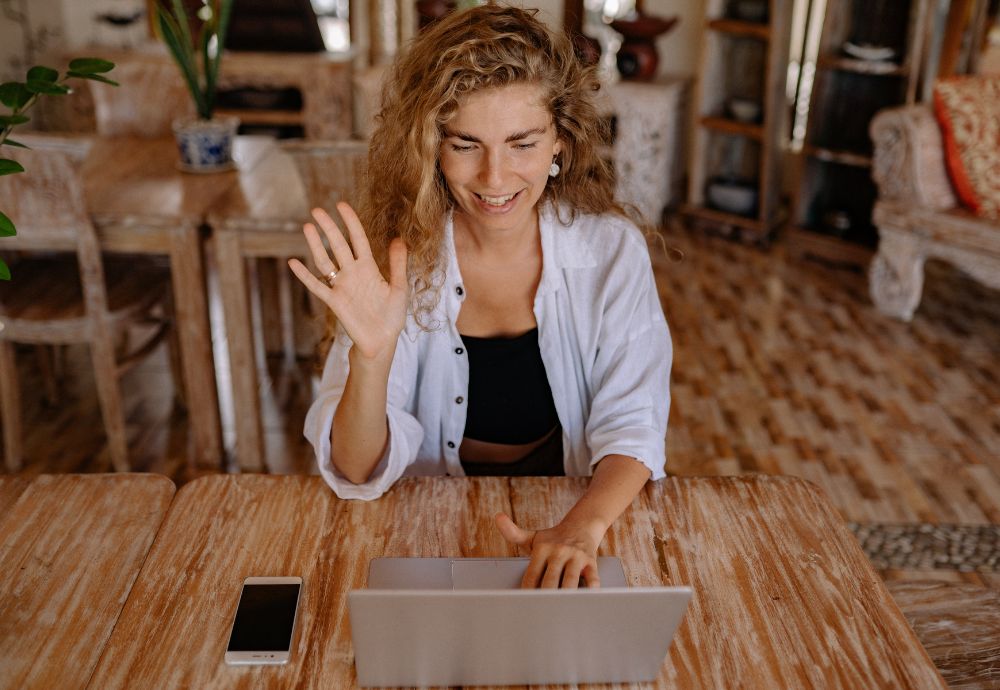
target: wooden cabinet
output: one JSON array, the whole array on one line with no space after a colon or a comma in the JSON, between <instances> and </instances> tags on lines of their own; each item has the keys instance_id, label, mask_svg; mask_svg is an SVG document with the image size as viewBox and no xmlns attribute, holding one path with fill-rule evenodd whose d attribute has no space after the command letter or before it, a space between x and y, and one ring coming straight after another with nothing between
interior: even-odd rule
<instances>
[{"instance_id":1,"label":"wooden cabinet","mask_svg":"<svg viewBox=\"0 0 1000 690\"><path fill-rule=\"evenodd\" d=\"M688 202L682 210L693 225L715 227L752 242L767 242L781 219L779 200L781 170L785 141L785 90L792 0L708 0L697 84L693 100L693 138L689 174Z\"/></svg>"},{"instance_id":2,"label":"wooden cabinet","mask_svg":"<svg viewBox=\"0 0 1000 690\"><path fill-rule=\"evenodd\" d=\"M929 0L827 0L819 43L804 142L796 162L797 191L789 244L792 255L817 257L837 263L866 266L878 237L870 218L877 191L871 177L872 145L868 130L871 119L881 109L916 100L929 13Z\"/></svg>"}]
</instances>

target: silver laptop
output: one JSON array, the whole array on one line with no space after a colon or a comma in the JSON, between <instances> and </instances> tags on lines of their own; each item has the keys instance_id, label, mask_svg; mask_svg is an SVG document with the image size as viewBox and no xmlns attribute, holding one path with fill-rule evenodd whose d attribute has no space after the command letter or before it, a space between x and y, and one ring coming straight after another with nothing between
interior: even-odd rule
<instances>
[{"instance_id":1,"label":"silver laptop","mask_svg":"<svg viewBox=\"0 0 1000 690\"><path fill-rule=\"evenodd\" d=\"M367 589L349 592L349 611L358 682L363 687L487 685L512 685L651 681L657 677L692 593L689 587L628 587L619 558L598 558L601 589L556 590L523 590L518 588L529 559L377 558L370 562Z\"/></svg>"}]
</instances>

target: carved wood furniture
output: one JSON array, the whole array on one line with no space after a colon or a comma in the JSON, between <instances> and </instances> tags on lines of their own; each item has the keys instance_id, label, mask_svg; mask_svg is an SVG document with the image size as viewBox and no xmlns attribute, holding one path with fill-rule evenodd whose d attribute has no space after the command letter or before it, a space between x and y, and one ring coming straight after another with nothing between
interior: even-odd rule
<instances>
[{"instance_id":1,"label":"carved wood furniture","mask_svg":"<svg viewBox=\"0 0 1000 690\"><path fill-rule=\"evenodd\" d=\"M184 174L178 170L176 144L172 139L97 139L88 154L82 172L87 209L97 229L98 242L102 251L169 256L184 385L187 396L195 464L220 468L223 456L221 427L209 322L202 240L202 231L210 210L218 198L254 174L255 166L274 145L273 140L263 137L239 137L234 147L235 171L203 175Z\"/></svg>"},{"instance_id":2,"label":"carved wood furniture","mask_svg":"<svg viewBox=\"0 0 1000 690\"><path fill-rule=\"evenodd\" d=\"M0 291L0 318L5 326L0 333L0 392L6 465L9 471L20 470L23 458L19 385L14 343L58 344L85 343L89 345L102 416L108 438L109 453L115 470L129 470L125 422L119 379L134 363L150 352L172 328L168 272L147 260L103 258L95 230L89 219L76 161L64 150L14 150L5 154L19 161L28 172L0 178L1 205L18 227L18 234L4 243L8 248L44 251L44 255L23 257L14 266L14 279ZM116 353L116 345L131 326L156 324L155 332L129 353ZM84 157L86 145L76 151L76 159Z\"/></svg>"},{"instance_id":3,"label":"carved wood furniture","mask_svg":"<svg viewBox=\"0 0 1000 690\"><path fill-rule=\"evenodd\" d=\"M828 0L825 7L803 145L796 162L797 193L789 235L789 250L793 257L813 257L837 264L867 266L876 238L870 215L876 193L871 178L872 148L867 129L873 116L881 109L915 101L924 58L924 46L931 7L931 0ZM872 43L888 57L862 59L875 54Z\"/></svg>"},{"instance_id":4,"label":"carved wood furniture","mask_svg":"<svg viewBox=\"0 0 1000 690\"><path fill-rule=\"evenodd\" d=\"M760 2L729 0L709 0L705 5L705 26L692 111L693 138L689 167L689 188L684 213L697 226L710 227L733 233L752 242L767 242L781 219L779 200L783 151L787 137L785 131L785 85L792 9L790 0L764 0ZM715 183L738 184L752 195L753 203L744 212L722 207L707 189ZM748 112L739 102L755 105L758 112Z\"/></svg>"},{"instance_id":5,"label":"carved wood furniture","mask_svg":"<svg viewBox=\"0 0 1000 690\"><path fill-rule=\"evenodd\" d=\"M659 225L665 207L677 201L683 177L682 157L684 124L688 102L688 80L675 77L662 77L652 82L621 82L603 86L601 106L607 114L615 118L615 136L611 146L611 156L615 173L616 199L634 205L648 222Z\"/></svg>"},{"instance_id":6,"label":"carved wood furniture","mask_svg":"<svg viewBox=\"0 0 1000 690\"><path fill-rule=\"evenodd\" d=\"M193 101L176 65L169 61L132 59L116 65L114 71L114 79L121 85L116 88L87 82L93 102L96 130L99 135L106 137L134 137L151 138L172 136L172 123L175 118L194 115Z\"/></svg>"},{"instance_id":7,"label":"carved wood furniture","mask_svg":"<svg viewBox=\"0 0 1000 690\"><path fill-rule=\"evenodd\" d=\"M309 220L309 208L324 207L336 217L335 203L343 198L352 202L367 159L366 142L345 140L321 142L291 141L272 151L258 166L253 178L232 189L215 204L210 218L219 266L220 281L231 365L236 423L236 455L243 470L265 470L265 459L257 367L263 353L263 345L254 341L253 315L262 311L252 300L257 293L253 262L246 262L248 258L270 257L279 259L279 284L284 315L283 338L286 352L297 350L295 340L306 340L308 353L313 356L328 309L310 297L285 266L285 260L296 256L311 266L310 254L301 231L302 223ZM303 326L312 333L295 333Z\"/></svg>"},{"instance_id":8,"label":"carved wood furniture","mask_svg":"<svg viewBox=\"0 0 1000 690\"><path fill-rule=\"evenodd\" d=\"M878 188L878 199L873 210L873 221L879 233L878 251L870 267L869 280L871 298L880 312L909 321L921 300L925 260L935 258L950 262L989 287L1000 288L1000 224L976 216L960 207L946 172L941 131L930 106L917 105L881 111L871 123L871 135L875 145L873 176Z\"/></svg>"},{"instance_id":9,"label":"carved wood furniture","mask_svg":"<svg viewBox=\"0 0 1000 690\"><path fill-rule=\"evenodd\" d=\"M0 683L0 687L74 690L86 688L175 492L173 483L161 475L76 475L0 476Z\"/></svg>"},{"instance_id":10,"label":"carved wood furniture","mask_svg":"<svg viewBox=\"0 0 1000 690\"><path fill-rule=\"evenodd\" d=\"M128 686L222 688L252 681L255 687L354 687L355 676L347 615L347 591L364 587L369 559L380 556L498 557L519 555L495 530L493 515L506 511L522 526L533 530L555 524L585 491L589 481L581 478L405 478L378 501L339 501L319 477L242 475L205 477L189 483L178 492L89 684L95 688ZM690 585L695 593L653 688L796 687L854 688L947 688L941 677L858 544L824 494L811 484L797 478L755 476L734 478L670 478L649 484L608 532L599 553L621 557L630 586ZM288 666L239 669L224 666L222 657L243 578L263 572L302 575L303 585L299 625Z\"/></svg>"}]
</instances>

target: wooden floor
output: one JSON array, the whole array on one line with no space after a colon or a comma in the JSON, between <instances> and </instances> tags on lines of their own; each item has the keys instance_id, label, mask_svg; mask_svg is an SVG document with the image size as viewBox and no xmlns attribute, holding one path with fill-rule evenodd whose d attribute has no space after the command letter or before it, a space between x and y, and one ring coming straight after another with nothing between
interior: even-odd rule
<instances>
[{"instance_id":1,"label":"wooden floor","mask_svg":"<svg viewBox=\"0 0 1000 690\"><path fill-rule=\"evenodd\" d=\"M820 485L856 530L863 530L876 552L884 540L870 536L890 523L923 523L990 526L1000 524L1000 293L986 289L944 264L929 263L923 301L912 323L906 324L879 315L869 301L864 274L785 260L781 243L765 251L672 228L664 234L671 252L654 252L656 276L675 346L667 469L682 476L759 472L802 476ZM69 348L61 401L55 407L44 403L35 360L27 350L20 358L25 401L27 473L110 471L87 353L81 348ZM127 420L134 469L165 473L180 483L215 469L189 467L186 416L175 409L166 355L162 351L125 377ZM276 473L315 473L314 459L300 432L314 385L310 362L285 367L276 359L262 379L269 470ZM1000 587L997 567L961 568L958 561L948 568L882 570L887 579L928 578ZM228 390L224 338L219 327L215 353L219 359L226 441L232 444L232 413ZM961 532L995 539L993 527ZM222 324L215 299L213 321Z\"/></svg>"}]
</instances>

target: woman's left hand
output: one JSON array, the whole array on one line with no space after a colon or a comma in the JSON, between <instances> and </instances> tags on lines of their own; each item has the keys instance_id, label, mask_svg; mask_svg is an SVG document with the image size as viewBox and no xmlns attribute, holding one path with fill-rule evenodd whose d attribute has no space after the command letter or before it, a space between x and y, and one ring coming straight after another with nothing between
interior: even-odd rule
<instances>
[{"instance_id":1,"label":"woman's left hand","mask_svg":"<svg viewBox=\"0 0 1000 690\"><path fill-rule=\"evenodd\" d=\"M600 580L596 560L598 547L604 535L604 529L597 525L574 524L567 518L557 525L548 529L535 531L522 529L506 514L501 513L496 516L496 524L504 538L510 543L530 549L530 561L522 581L522 588L578 588L581 577L587 587L600 587Z\"/></svg>"}]
</instances>

